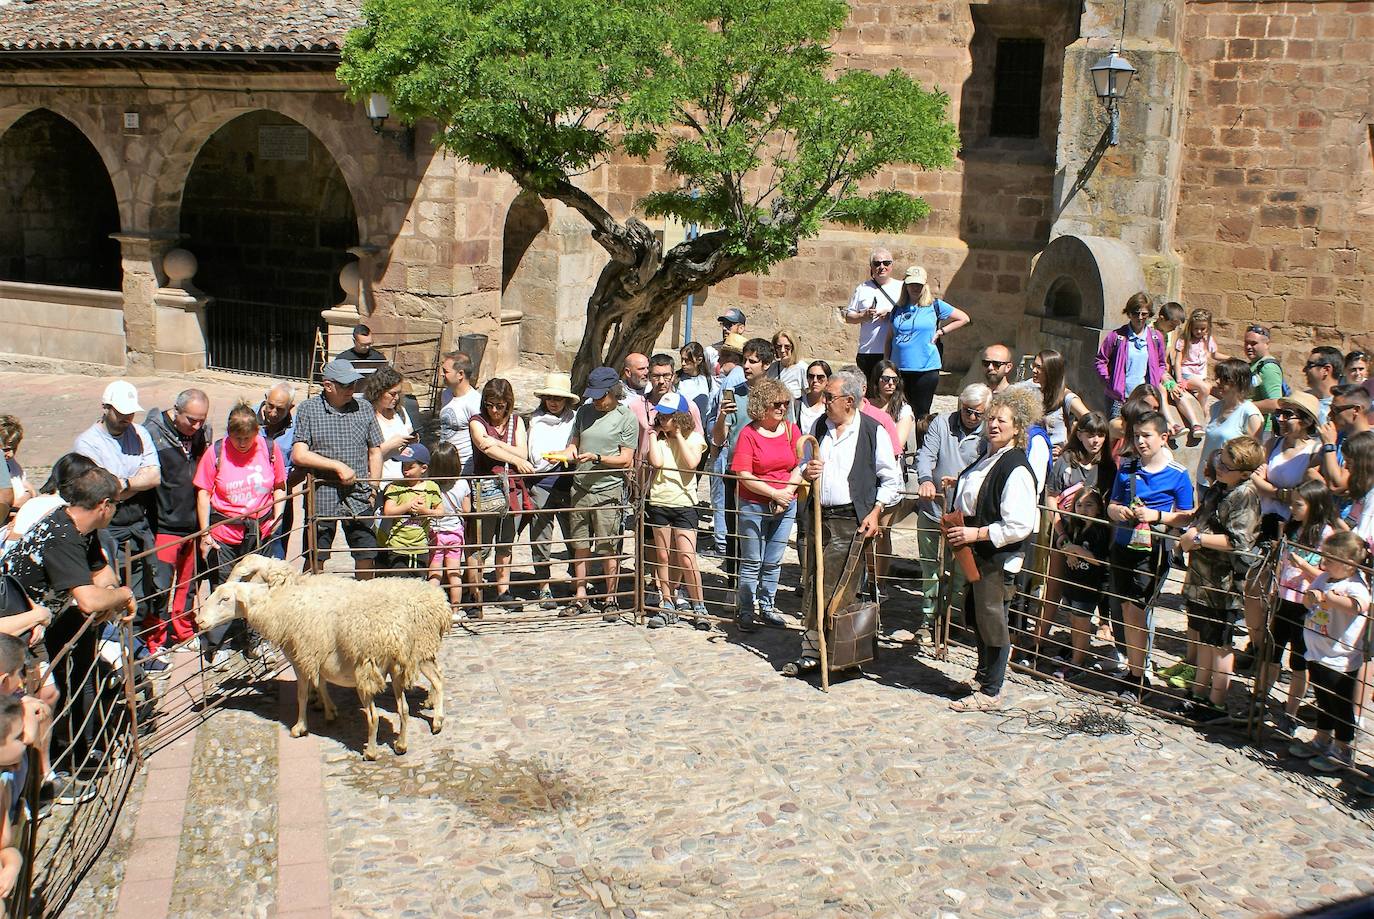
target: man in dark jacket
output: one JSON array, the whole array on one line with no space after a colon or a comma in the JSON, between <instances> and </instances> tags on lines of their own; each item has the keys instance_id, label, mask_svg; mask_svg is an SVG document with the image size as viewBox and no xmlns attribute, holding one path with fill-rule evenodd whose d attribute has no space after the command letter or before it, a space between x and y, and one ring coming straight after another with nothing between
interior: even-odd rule
<instances>
[{"instance_id":1,"label":"man in dark jacket","mask_svg":"<svg viewBox=\"0 0 1374 919\"><path fill-rule=\"evenodd\" d=\"M187 538L198 529L194 475L201 457L212 442L212 433L207 421L209 407L207 394L198 389L188 389L178 394L172 410L149 409L144 423L157 453L161 475L150 517L157 550L154 573L157 593L146 606L143 627L148 648L155 652L168 645L182 642L194 637L194 629L186 608L189 590L196 571L196 540ZM166 665L159 662L152 664L155 671Z\"/></svg>"}]
</instances>

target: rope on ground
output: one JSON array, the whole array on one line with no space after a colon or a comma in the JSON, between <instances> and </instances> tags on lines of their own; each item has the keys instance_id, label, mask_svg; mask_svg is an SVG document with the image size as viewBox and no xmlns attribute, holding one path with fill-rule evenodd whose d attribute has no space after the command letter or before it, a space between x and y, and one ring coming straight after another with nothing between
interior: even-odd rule
<instances>
[{"instance_id":1,"label":"rope on ground","mask_svg":"<svg viewBox=\"0 0 1374 919\"><path fill-rule=\"evenodd\" d=\"M1036 710L1010 709L998 726L999 732L1013 736L1034 734L1060 740L1078 734L1096 737L1113 735L1133 736L1137 745L1153 750L1163 748L1163 741L1153 729L1140 730L1118 712L1069 703L1060 703L1053 708Z\"/></svg>"}]
</instances>

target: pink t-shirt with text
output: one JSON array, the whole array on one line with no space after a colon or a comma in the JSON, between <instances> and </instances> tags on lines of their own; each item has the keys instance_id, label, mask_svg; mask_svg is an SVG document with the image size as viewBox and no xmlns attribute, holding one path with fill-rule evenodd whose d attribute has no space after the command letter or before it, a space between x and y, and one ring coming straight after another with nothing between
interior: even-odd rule
<instances>
[{"instance_id":1,"label":"pink t-shirt with text","mask_svg":"<svg viewBox=\"0 0 1374 919\"><path fill-rule=\"evenodd\" d=\"M790 422L785 422L787 430L776 437L763 436L752 422L741 430L731 464L731 470L735 472L746 471L777 489L786 485L798 463L796 447L800 437L800 429ZM757 503L767 503L768 499L752 491L746 483L740 483L738 490L739 500Z\"/></svg>"},{"instance_id":2,"label":"pink t-shirt with text","mask_svg":"<svg viewBox=\"0 0 1374 919\"><path fill-rule=\"evenodd\" d=\"M285 487L286 475L280 450L273 449L269 460L266 441L258 436L250 453L241 453L228 438L206 450L199 463L193 481L196 488L209 492L211 509L226 516L246 515L261 518L261 535L269 537L272 514L272 491ZM211 529L212 538L227 545L239 545L244 539L243 523L221 523Z\"/></svg>"}]
</instances>

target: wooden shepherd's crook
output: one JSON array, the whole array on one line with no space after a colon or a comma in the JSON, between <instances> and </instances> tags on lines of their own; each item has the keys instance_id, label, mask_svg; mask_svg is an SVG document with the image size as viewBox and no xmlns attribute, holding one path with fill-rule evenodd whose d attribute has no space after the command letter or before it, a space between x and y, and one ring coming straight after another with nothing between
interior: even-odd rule
<instances>
[{"instance_id":1,"label":"wooden shepherd's crook","mask_svg":"<svg viewBox=\"0 0 1374 919\"><path fill-rule=\"evenodd\" d=\"M814 597L822 691L829 692L828 652L826 643L823 547L821 540L821 476L811 483L812 525L808 545L816 560L814 575ZM820 447L818 440L812 435L806 434L799 439L796 450L799 461L803 461L808 454L813 458L819 459Z\"/></svg>"}]
</instances>

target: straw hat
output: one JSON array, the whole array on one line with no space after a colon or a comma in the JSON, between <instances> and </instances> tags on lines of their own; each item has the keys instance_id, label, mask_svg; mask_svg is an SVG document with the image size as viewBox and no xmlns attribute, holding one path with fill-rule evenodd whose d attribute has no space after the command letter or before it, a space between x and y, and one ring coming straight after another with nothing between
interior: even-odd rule
<instances>
[{"instance_id":1,"label":"straw hat","mask_svg":"<svg viewBox=\"0 0 1374 919\"><path fill-rule=\"evenodd\" d=\"M747 341L745 337L739 333L731 332L724 337L723 342L724 346L735 350L742 351Z\"/></svg>"},{"instance_id":2,"label":"straw hat","mask_svg":"<svg viewBox=\"0 0 1374 919\"><path fill-rule=\"evenodd\" d=\"M550 396L576 400L577 396L571 389L571 377L569 373L555 372L548 372L546 376L545 384L541 387L534 390L534 394L538 397Z\"/></svg>"},{"instance_id":3,"label":"straw hat","mask_svg":"<svg viewBox=\"0 0 1374 919\"><path fill-rule=\"evenodd\" d=\"M1320 416L1320 404L1317 398L1305 392L1295 392L1282 397L1278 401L1279 407L1295 410L1307 416L1311 422L1315 424Z\"/></svg>"}]
</instances>

